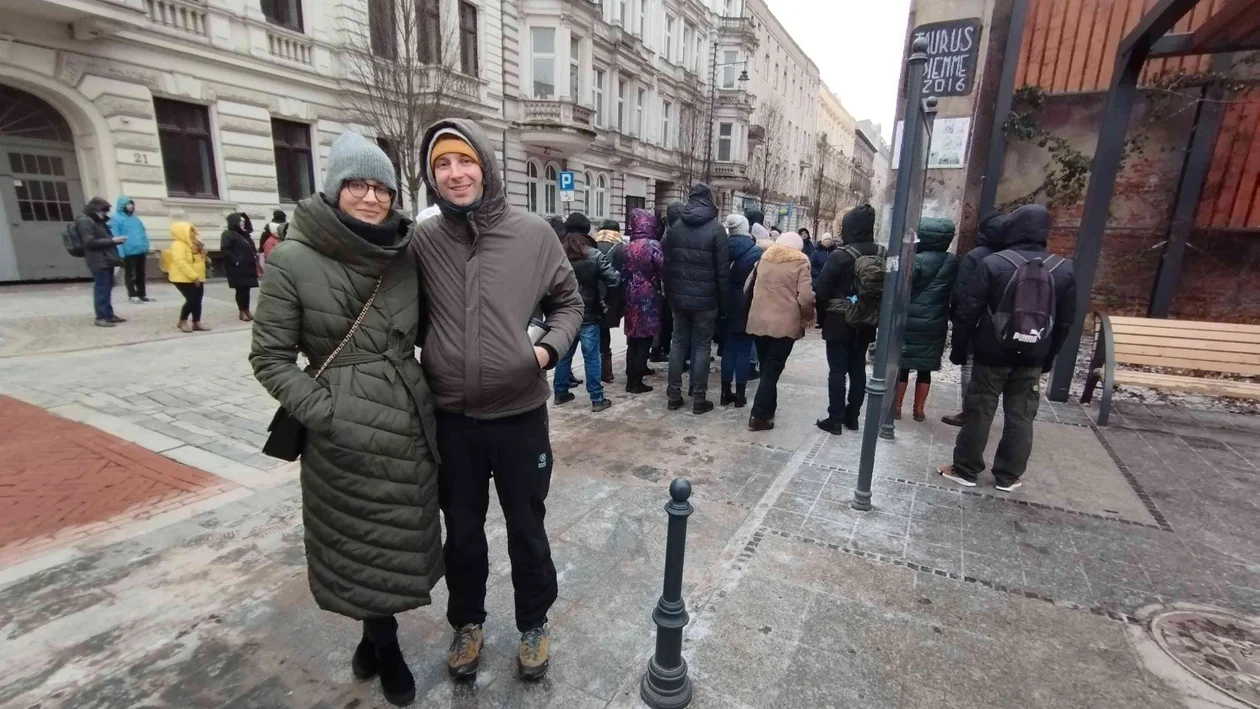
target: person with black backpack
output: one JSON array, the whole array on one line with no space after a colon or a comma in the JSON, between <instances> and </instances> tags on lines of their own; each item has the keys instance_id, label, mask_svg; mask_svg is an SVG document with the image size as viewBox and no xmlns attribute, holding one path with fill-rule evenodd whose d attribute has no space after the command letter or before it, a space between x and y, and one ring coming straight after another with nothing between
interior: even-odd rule
<instances>
[{"instance_id":1,"label":"person with black backpack","mask_svg":"<svg viewBox=\"0 0 1260 709\"><path fill-rule=\"evenodd\" d=\"M816 422L818 428L839 436L845 427L856 431L866 386L866 349L874 340L878 324L886 251L884 247L874 243L875 210L867 203L849 211L843 218L841 233L842 245L834 249L814 284L817 314L826 348L829 372L828 381L829 404L827 417Z\"/></svg>"},{"instance_id":2,"label":"person with black backpack","mask_svg":"<svg viewBox=\"0 0 1260 709\"><path fill-rule=\"evenodd\" d=\"M75 241L78 252L85 260L94 282L94 295L95 325L99 327L112 327L126 321L115 314L112 305L112 295L115 268L124 264L116 247L126 241L125 237L115 236L108 226L110 203L102 197L94 197L87 203L82 214L74 221L72 238L66 242ZM74 254L75 250L71 248L70 253Z\"/></svg>"},{"instance_id":3,"label":"person with black backpack","mask_svg":"<svg viewBox=\"0 0 1260 709\"><path fill-rule=\"evenodd\" d=\"M984 454L999 398L1003 401L1004 421L1002 436L991 466L998 491L1008 492L1019 487L1032 448L1034 419L1040 404L1040 377L1049 370L1071 327L1076 308L1076 286L1072 262L1045 250L1052 219L1046 207L1034 203L1012 212L1002 225L1003 249L983 258L957 305L950 361L962 366L969 350L974 353L971 381L964 398L963 423L954 448L953 463L940 466L937 473L957 484L973 488L985 467Z\"/></svg>"}]
</instances>

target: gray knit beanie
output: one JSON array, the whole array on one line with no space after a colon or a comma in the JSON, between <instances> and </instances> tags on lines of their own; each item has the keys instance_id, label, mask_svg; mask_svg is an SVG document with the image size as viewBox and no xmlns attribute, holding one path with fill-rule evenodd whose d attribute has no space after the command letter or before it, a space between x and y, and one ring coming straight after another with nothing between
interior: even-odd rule
<instances>
[{"instance_id":1,"label":"gray knit beanie","mask_svg":"<svg viewBox=\"0 0 1260 709\"><path fill-rule=\"evenodd\" d=\"M328 165L323 193L329 199L337 199L341 187L344 182L357 179L370 179L384 185L397 193L398 187L394 166L381 148L366 138L352 131L346 131L339 136L332 146L328 159Z\"/></svg>"}]
</instances>

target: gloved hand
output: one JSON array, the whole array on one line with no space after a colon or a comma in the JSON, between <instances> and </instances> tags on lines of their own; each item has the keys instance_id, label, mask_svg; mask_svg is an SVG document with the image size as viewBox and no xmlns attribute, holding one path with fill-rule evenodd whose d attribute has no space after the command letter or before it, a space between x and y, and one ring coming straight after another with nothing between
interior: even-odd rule
<instances>
[{"instance_id":1,"label":"gloved hand","mask_svg":"<svg viewBox=\"0 0 1260 709\"><path fill-rule=\"evenodd\" d=\"M1046 359L1041 370L1043 375L1052 371L1054 364L1054 358L1053 357Z\"/></svg>"},{"instance_id":2,"label":"gloved hand","mask_svg":"<svg viewBox=\"0 0 1260 709\"><path fill-rule=\"evenodd\" d=\"M949 360L952 364L960 366L965 365L967 361L967 353L959 348L955 347L950 349Z\"/></svg>"}]
</instances>

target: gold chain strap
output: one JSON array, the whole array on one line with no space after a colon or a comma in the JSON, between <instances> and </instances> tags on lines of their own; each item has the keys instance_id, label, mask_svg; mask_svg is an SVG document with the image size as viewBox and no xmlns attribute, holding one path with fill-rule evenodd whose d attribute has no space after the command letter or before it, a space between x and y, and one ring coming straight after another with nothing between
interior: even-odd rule
<instances>
[{"instance_id":1,"label":"gold chain strap","mask_svg":"<svg viewBox=\"0 0 1260 709\"><path fill-rule=\"evenodd\" d=\"M318 379L347 344L348 344L366 316L380 290L384 278L382 275L377 281L374 289L349 331L340 343L320 367L315 376Z\"/></svg>"}]
</instances>

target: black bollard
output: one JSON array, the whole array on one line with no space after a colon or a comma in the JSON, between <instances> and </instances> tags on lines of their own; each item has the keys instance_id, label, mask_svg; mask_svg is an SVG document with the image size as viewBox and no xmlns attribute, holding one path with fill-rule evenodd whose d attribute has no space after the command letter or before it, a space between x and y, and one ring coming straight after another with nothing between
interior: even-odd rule
<instances>
[{"instance_id":1,"label":"black bollard","mask_svg":"<svg viewBox=\"0 0 1260 709\"><path fill-rule=\"evenodd\" d=\"M688 705L692 698L692 686L687 674L687 665L682 656L683 631L689 620L681 594L682 588L687 517L694 511L688 500L691 493L691 483L684 479L675 479L670 486L671 501L664 506L669 516L663 592L652 617L658 628L655 653L642 680L640 697L652 709L679 709Z\"/></svg>"}]
</instances>

